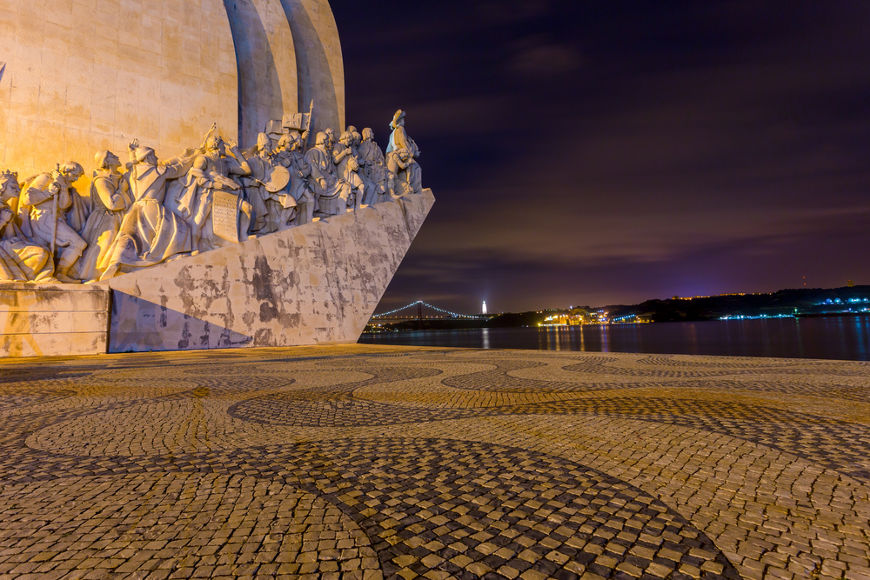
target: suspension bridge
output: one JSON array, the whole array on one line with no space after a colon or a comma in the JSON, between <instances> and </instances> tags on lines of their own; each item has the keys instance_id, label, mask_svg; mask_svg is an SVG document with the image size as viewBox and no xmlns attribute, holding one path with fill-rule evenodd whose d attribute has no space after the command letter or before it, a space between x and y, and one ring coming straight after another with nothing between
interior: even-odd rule
<instances>
[{"instance_id":1,"label":"suspension bridge","mask_svg":"<svg viewBox=\"0 0 870 580\"><path fill-rule=\"evenodd\" d=\"M369 323L396 323L414 320L483 320L489 317L475 314L467 314L459 313L444 309L421 300L417 300L399 308L385 312L373 315Z\"/></svg>"}]
</instances>

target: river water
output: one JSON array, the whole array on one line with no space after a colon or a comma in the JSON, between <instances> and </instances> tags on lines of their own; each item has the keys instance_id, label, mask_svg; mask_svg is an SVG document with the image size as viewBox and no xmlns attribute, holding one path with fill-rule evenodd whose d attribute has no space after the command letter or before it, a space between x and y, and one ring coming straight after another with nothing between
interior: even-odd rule
<instances>
[{"instance_id":1,"label":"river water","mask_svg":"<svg viewBox=\"0 0 870 580\"><path fill-rule=\"evenodd\" d=\"M375 334L363 334L359 342L377 344L496 349L522 349L674 354L753 356L858 360L870 360L870 317L864 316L669 323L629 325L522 328L497 328L421 331Z\"/></svg>"}]
</instances>

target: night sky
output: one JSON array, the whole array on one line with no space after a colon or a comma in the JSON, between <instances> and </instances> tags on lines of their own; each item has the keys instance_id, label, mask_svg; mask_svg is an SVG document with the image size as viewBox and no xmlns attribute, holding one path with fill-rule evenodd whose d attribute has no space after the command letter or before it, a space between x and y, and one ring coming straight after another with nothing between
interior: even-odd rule
<instances>
[{"instance_id":1,"label":"night sky","mask_svg":"<svg viewBox=\"0 0 870 580\"><path fill-rule=\"evenodd\" d=\"M484 298L491 312L636 302L647 299L802 287L830 287L870 281L870 1L814 2L596 2L580 0L438 0L413 2L332 0L345 58L348 123L373 127L379 144L386 145L390 116L398 106L407 110L407 131L421 147L424 185L433 188L437 202L379 307L379 312L418 299L465 312L477 312Z\"/></svg>"}]
</instances>

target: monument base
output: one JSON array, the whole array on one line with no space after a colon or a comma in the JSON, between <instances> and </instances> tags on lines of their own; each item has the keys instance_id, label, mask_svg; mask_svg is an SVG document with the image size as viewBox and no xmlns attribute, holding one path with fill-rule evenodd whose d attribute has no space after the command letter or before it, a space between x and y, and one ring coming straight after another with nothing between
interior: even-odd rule
<instances>
[{"instance_id":1,"label":"monument base","mask_svg":"<svg viewBox=\"0 0 870 580\"><path fill-rule=\"evenodd\" d=\"M435 201L431 189L419 194L379 204L193 256L189 256L91 285L39 285L23 283L0 284L0 356L62 355L266 346L290 346L356 342Z\"/></svg>"},{"instance_id":2,"label":"monument base","mask_svg":"<svg viewBox=\"0 0 870 580\"><path fill-rule=\"evenodd\" d=\"M52 284L45 285L17 282L0 284L0 357L21 356L85 355L106 353L108 333L110 290L91 285Z\"/></svg>"}]
</instances>

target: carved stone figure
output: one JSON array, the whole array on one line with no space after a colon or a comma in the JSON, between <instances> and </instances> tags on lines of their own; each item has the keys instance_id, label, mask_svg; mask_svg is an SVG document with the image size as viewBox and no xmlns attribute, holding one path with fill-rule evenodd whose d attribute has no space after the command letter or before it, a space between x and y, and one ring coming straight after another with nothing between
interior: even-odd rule
<instances>
[{"instance_id":1,"label":"carved stone figure","mask_svg":"<svg viewBox=\"0 0 870 580\"><path fill-rule=\"evenodd\" d=\"M328 135L324 132L318 132L315 138L315 147L309 150L305 155L305 160L310 167L311 175L310 183L317 203L317 213L326 216L344 213L347 203L347 199L350 192L347 184L336 175L336 167L331 153L328 149Z\"/></svg>"},{"instance_id":2,"label":"carved stone figure","mask_svg":"<svg viewBox=\"0 0 870 580\"><path fill-rule=\"evenodd\" d=\"M87 244L73 228L69 226L65 218L65 211L71 207L73 202L70 193L70 186L84 174L82 166L75 162L69 162L59 166L54 172L39 174L27 182L20 196L19 209L23 232L31 237L40 244L51 249L53 254L60 250L55 271L56 278L62 282L77 283L71 272L74 265L86 248Z\"/></svg>"},{"instance_id":3,"label":"carved stone figure","mask_svg":"<svg viewBox=\"0 0 870 580\"><path fill-rule=\"evenodd\" d=\"M250 175L241 178L247 201L251 204L253 216L250 227L250 233L261 234L277 231L276 222L276 216L271 216L272 207L267 204L271 194L265 190L265 183L270 180L271 174L274 167L272 143L270 137L265 133L259 133L256 146L252 152L244 157L250 169Z\"/></svg>"},{"instance_id":4,"label":"carved stone figure","mask_svg":"<svg viewBox=\"0 0 870 580\"><path fill-rule=\"evenodd\" d=\"M191 225L193 245L195 250L206 251L222 246L226 242L237 242L247 234L252 217L252 205L242 198L242 186L230 176L248 176L251 172L250 167L235 145L229 147L219 135L212 135L207 138L204 153L195 158L193 166L184 190L178 200L178 209ZM216 230L214 224L213 213L216 197L224 210L235 205L235 216L218 216L223 221L234 222L228 224L228 231ZM237 232L233 236L233 228Z\"/></svg>"},{"instance_id":5,"label":"carved stone figure","mask_svg":"<svg viewBox=\"0 0 870 580\"><path fill-rule=\"evenodd\" d=\"M341 134L338 142L334 148L333 153L333 159L336 166L337 174L341 176L346 172L346 167L349 160L350 159L355 156L352 146L353 137L351 133L346 131Z\"/></svg>"},{"instance_id":6,"label":"carved stone figure","mask_svg":"<svg viewBox=\"0 0 870 580\"><path fill-rule=\"evenodd\" d=\"M100 279L108 279L124 271L130 271L160 263L177 254L192 251L191 232L187 224L163 205L166 196L167 182L185 175L192 162L190 157L172 160L160 165L153 148L140 146L134 141L130 146L132 162L128 177L133 203L129 211L123 218L118 233L107 252L106 269Z\"/></svg>"},{"instance_id":7,"label":"carved stone figure","mask_svg":"<svg viewBox=\"0 0 870 580\"><path fill-rule=\"evenodd\" d=\"M350 135L350 146L354 155L357 156L359 155L359 147L362 141L362 136L354 125L349 125L345 131Z\"/></svg>"},{"instance_id":8,"label":"carved stone figure","mask_svg":"<svg viewBox=\"0 0 870 580\"><path fill-rule=\"evenodd\" d=\"M395 114L390 124L392 131L386 153L386 159L388 171L388 189L392 195L397 196L413 193L422 193L422 179L420 165L415 161L420 154L420 150L414 141L408 136L404 126L406 113L400 109Z\"/></svg>"},{"instance_id":9,"label":"carved stone figure","mask_svg":"<svg viewBox=\"0 0 870 580\"><path fill-rule=\"evenodd\" d=\"M259 133L256 146L242 154L236 146L228 146L212 126L200 148L161 165L153 149L131 142L129 170L124 174L119 158L109 151L98 152L89 195L79 195L72 185L84 174L81 165L72 161L25 181L21 188L10 173L0 174L3 196L0 212L0 280L59 281L74 283L85 280L101 280L166 261L177 254L209 250L245 240L249 234L263 235L313 221L314 215L327 217L422 190L417 144L404 131L405 112L399 109L391 122L392 133L386 157L377 144L371 127L360 132L351 124L336 141L333 128L316 133L315 146L304 152L308 133L287 126L275 145L267 133Z\"/></svg>"},{"instance_id":10,"label":"carved stone figure","mask_svg":"<svg viewBox=\"0 0 870 580\"><path fill-rule=\"evenodd\" d=\"M359 208L365 195L365 184L358 172L360 168L356 157L351 155L344 162L339 174L341 179L344 181L347 192L346 197L346 207L351 208L355 210Z\"/></svg>"},{"instance_id":11,"label":"carved stone figure","mask_svg":"<svg viewBox=\"0 0 870 580\"><path fill-rule=\"evenodd\" d=\"M388 200L386 177L385 157L380 148L374 140L374 134L372 128L364 128L361 135L362 141L359 146L359 162L361 167L360 175L365 183L365 198L362 203L369 205Z\"/></svg>"},{"instance_id":12,"label":"carved stone figure","mask_svg":"<svg viewBox=\"0 0 870 580\"><path fill-rule=\"evenodd\" d=\"M16 281L57 282L53 276L54 264L49 250L36 244L26 236L16 224L16 220L20 191L17 181L17 174L6 171L0 174L0 281Z\"/></svg>"},{"instance_id":13,"label":"carved stone figure","mask_svg":"<svg viewBox=\"0 0 870 580\"><path fill-rule=\"evenodd\" d=\"M76 276L84 281L98 279L108 266L108 250L119 231L125 214L133 204L133 200L127 179L119 170L121 163L118 157L110 151L103 151L96 154L95 159L97 168L94 172L89 196L93 207L81 234L89 245L83 255L78 261L74 269Z\"/></svg>"},{"instance_id":14,"label":"carved stone figure","mask_svg":"<svg viewBox=\"0 0 870 580\"><path fill-rule=\"evenodd\" d=\"M263 226L256 231L252 225L251 232L269 233L286 229L295 224L297 201L289 194L290 180L289 170L281 165L273 154L271 143L266 133L261 133L258 137L257 154L249 157L248 162L251 169L251 176L242 179L246 182L247 197L254 207L255 216L257 211L258 203L262 203L263 221Z\"/></svg>"},{"instance_id":15,"label":"carved stone figure","mask_svg":"<svg viewBox=\"0 0 870 580\"><path fill-rule=\"evenodd\" d=\"M336 142L335 133L333 128L329 127L323 130L326 137L325 144L324 142L325 149L330 155L333 153Z\"/></svg>"},{"instance_id":16,"label":"carved stone figure","mask_svg":"<svg viewBox=\"0 0 870 580\"><path fill-rule=\"evenodd\" d=\"M276 161L289 170L291 179L289 193L296 201L297 206L296 217L296 225L301 225L312 221L316 205L315 197L310 187L309 182L311 171L303 152L304 137L297 132L291 132L282 138L279 144L279 151L276 157Z\"/></svg>"}]
</instances>

